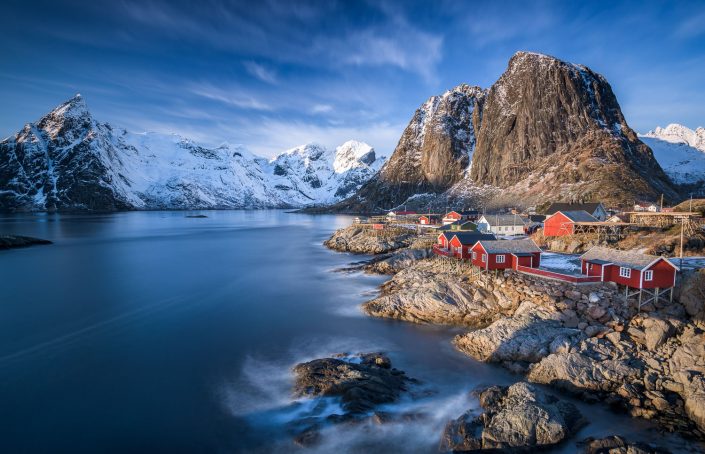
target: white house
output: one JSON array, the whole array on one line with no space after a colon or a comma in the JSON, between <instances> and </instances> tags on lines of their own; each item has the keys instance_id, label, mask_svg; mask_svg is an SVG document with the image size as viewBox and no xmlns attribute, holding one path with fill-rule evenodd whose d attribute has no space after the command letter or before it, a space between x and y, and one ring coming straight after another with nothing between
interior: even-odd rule
<instances>
[{"instance_id":1,"label":"white house","mask_svg":"<svg viewBox=\"0 0 705 454\"><path fill-rule=\"evenodd\" d=\"M526 229L531 221L527 218L522 217L518 215L508 214L510 215L485 215L481 216L477 223L479 232L492 233L496 235L522 235L526 233Z\"/></svg>"}]
</instances>

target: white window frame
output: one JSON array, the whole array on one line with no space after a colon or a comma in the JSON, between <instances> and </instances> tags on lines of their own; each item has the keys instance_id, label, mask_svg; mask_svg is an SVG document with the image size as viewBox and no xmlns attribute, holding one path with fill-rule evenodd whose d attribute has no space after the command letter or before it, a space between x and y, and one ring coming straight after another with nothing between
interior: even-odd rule
<instances>
[{"instance_id":1,"label":"white window frame","mask_svg":"<svg viewBox=\"0 0 705 454\"><path fill-rule=\"evenodd\" d=\"M627 278L627 279L631 278L631 269L627 267L620 267L619 272L619 276L623 278Z\"/></svg>"},{"instance_id":2,"label":"white window frame","mask_svg":"<svg viewBox=\"0 0 705 454\"><path fill-rule=\"evenodd\" d=\"M477 259L477 254L474 250L472 253L472 259L475 260Z\"/></svg>"},{"instance_id":3,"label":"white window frame","mask_svg":"<svg viewBox=\"0 0 705 454\"><path fill-rule=\"evenodd\" d=\"M653 270L646 270L644 273L644 280L647 281L653 281Z\"/></svg>"},{"instance_id":4,"label":"white window frame","mask_svg":"<svg viewBox=\"0 0 705 454\"><path fill-rule=\"evenodd\" d=\"M506 259L506 255L504 254L500 254L496 256L496 263L500 264L501 263L505 263Z\"/></svg>"},{"instance_id":5,"label":"white window frame","mask_svg":"<svg viewBox=\"0 0 705 454\"><path fill-rule=\"evenodd\" d=\"M487 255L486 254L482 254L482 262L487 262L486 257L487 259Z\"/></svg>"}]
</instances>

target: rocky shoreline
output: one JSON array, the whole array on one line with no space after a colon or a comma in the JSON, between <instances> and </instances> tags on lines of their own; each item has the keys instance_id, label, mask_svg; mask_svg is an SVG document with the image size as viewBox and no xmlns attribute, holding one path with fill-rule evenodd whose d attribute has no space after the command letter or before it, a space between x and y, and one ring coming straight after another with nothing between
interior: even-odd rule
<instances>
[{"instance_id":1,"label":"rocky shoreline","mask_svg":"<svg viewBox=\"0 0 705 454\"><path fill-rule=\"evenodd\" d=\"M14 235L0 235L0 250L7 249L27 247L35 245L41 245L52 244L52 241L37 238L24 236Z\"/></svg>"},{"instance_id":2,"label":"rocky shoreline","mask_svg":"<svg viewBox=\"0 0 705 454\"><path fill-rule=\"evenodd\" d=\"M635 301L627 300L614 284L604 283L576 285L529 276L510 271L472 276L461 271L449 271L441 261L426 254L413 253L394 265L378 265L410 251L401 245L394 253L365 267L365 271L393 274L390 280L382 285L380 296L363 304L362 309L369 315L420 323L442 324L467 327L469 331L454 337L453 344L458 350L480 361L495 363L524 376L528 382L546 385L590 402L603 401L616 410L641 418L655 420L665 431L676 431L698 440L705 440L705 299L705 270L685 275L672 303L648 304L637 311ZM630 443L621 438L613 437L609 439L586 441L584 452L599 452L603 445L626 450ZM403 237L396 244L410 241Z\"/></svg>"}]
</instances>

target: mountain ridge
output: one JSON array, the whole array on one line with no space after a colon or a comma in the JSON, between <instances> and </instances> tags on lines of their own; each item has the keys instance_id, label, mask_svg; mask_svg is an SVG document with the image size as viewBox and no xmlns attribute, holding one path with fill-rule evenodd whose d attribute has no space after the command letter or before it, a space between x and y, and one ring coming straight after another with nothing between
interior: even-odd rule
<instances>
[{"instance_id":1,"label":"mountain ridge","mask_svg":"<svg viewBox=\"0 0 705 454\"><path fill-rule=\"evenodd\" d=\"M296 147L297 153L283 153L271 159L256 156L241 146L225 144L214 148L205 147L176 134L134 133L95 120L80 94L58 106L35 122L26 124L18 133L0 141L0 211L98 210L224 208L287 208L334 202L348 196L374 174L384 162L368 144L349 140L332 152L312 144Z\"/></svg>"}]
</instances>

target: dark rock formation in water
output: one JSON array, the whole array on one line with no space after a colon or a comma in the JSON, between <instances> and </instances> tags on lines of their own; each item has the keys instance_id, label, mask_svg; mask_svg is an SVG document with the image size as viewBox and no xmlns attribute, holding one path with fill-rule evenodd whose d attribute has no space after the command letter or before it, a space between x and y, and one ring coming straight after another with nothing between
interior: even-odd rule
<instances>
[{"instance_id":1,"label":"dark rock formation in water","mask_svg":"<svg viewBox=\"0 0 705 454\"><path fill-rule=\"evenodd\" d=\"M0 249L8 249L15 248L26 247L34 245L41 245L52 244L52 242L48 240L40 239L31 237L14 235L0 235Z\"/></svg>"},{"instance_id":2,"label":"dark rock formation in water","mask_svg":"<svg viewBox=\"0 0 705 454\"><path fill-rule=\"evenodd\" d=\"M327 424L355 424L367 421L377 424L414 419L418 415L410 414L392 414L375 410L379 405L392 403L398 400L402 393L406 392L408 385L417 381L406 376L404 372L392 367L390 359L382 353L367 353L354 355L341 354L334 357L317 359L294 366L294 396L309 398L332 398L339 401L343 412L329 415L324 419L311 415L291 424L295 443L301 446L310 446L320 442L320 430Z\"/></svg>"},{"instance_id":3,"label":"dark rock formation in water","mask_svg":"<svg viewBox=\"0 0 705 454\"><path fill-rule=\"evenodd\" d=\"M299 364L294 368L295 377L294 394L299 397L314 397L325 396L340 397L342 407L346 413L357 414L367 412L380 404L394 402L406 388L409 380L402 371L392 368L389 358L379 353L362 354L354 359L342 358L323 358Z\"/></svg>"},{"instance_id":4,"label":"dark rock formation in water","mask_svg":"<svg viewBox=\"0 0 705 454\"><path fill-rule=\"evenodd\" d=\"M473 416L470 411L448 424L441 439L440 450L444 452L449 451L501 450L507 451L543 448L559 443L573 435L585 422L580 413L574 405L546 394L537 387L524 382L520 382L508 387L494 386L479 392L478 396L484 412L481 416Z\"/></svg>"}]
</instances>

